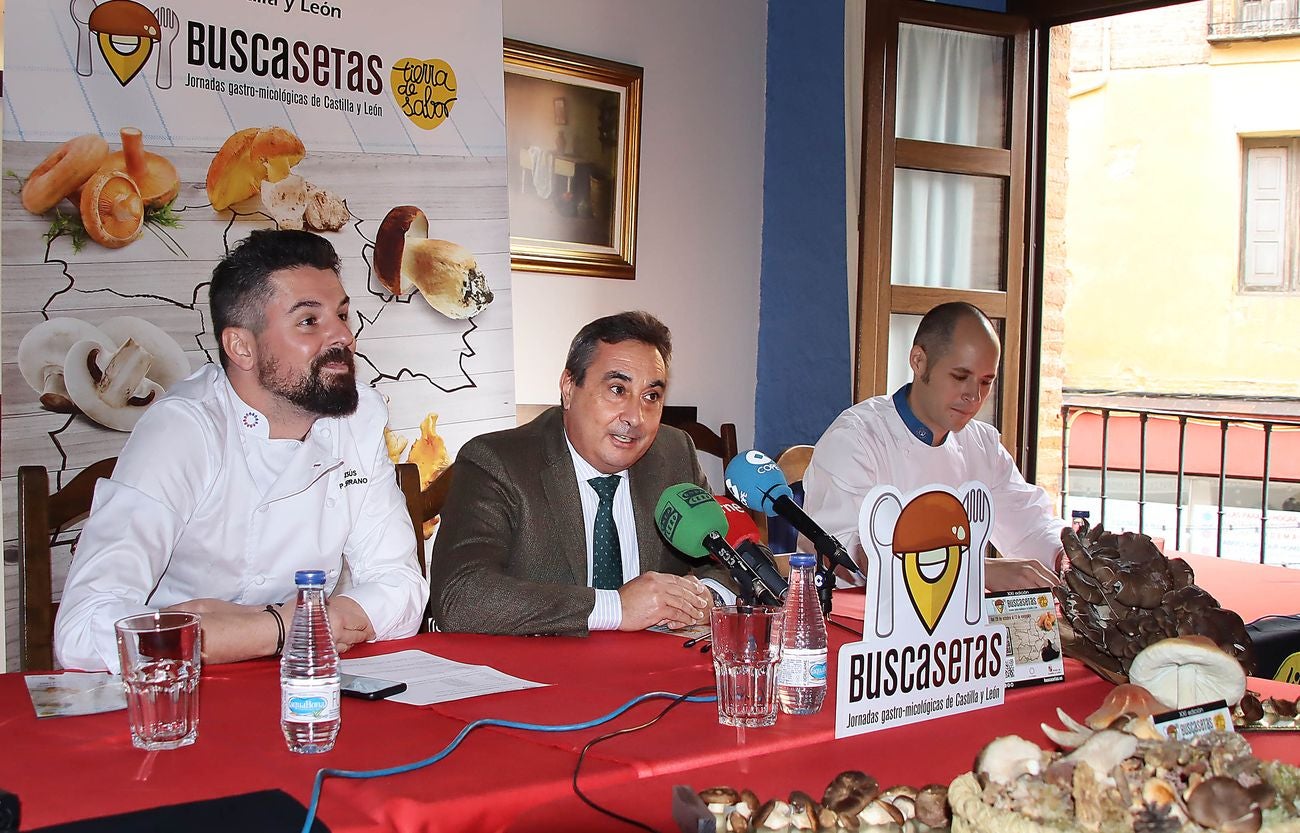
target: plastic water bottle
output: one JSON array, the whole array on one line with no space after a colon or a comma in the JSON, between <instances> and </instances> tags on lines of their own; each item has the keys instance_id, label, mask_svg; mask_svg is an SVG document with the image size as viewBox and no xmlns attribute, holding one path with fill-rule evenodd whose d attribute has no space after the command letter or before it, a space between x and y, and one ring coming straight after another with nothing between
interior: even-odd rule
<instances>
[{"instance_id":1,"label":"plastic water bottle","mask_svg":"<svg viewBox=\"0 0 1300 833\"><path fill-rule=\"evenodd\" d=\"M320 570L296 571L295 580L298 590L297 603L281 658L281 725L289 750L300 753L327 753L333 748L340 724L340 681L337 652L332 635L324 594L325 572Z\"/></svg>"},{"instance_id":2,"label":"plastic water bottle","mask_svg":"<svg viewBox=\"0 0 1300 833\"><path fill-rule=\"evenodd\" d=\"M818 597L815 578L816 556L797 552L790 557L790 585L785 604L783 644L778 677L778 696L783 712L796 715L814 714L820 711L825 697L827 684L827 632Z\"/></svg>"}]
</instances>

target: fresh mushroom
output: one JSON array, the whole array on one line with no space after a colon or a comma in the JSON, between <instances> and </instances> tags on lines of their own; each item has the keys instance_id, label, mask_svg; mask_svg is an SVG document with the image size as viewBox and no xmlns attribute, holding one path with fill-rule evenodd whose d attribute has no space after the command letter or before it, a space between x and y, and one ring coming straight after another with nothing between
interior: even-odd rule
<instances>
[{"instance_id":1,"label":"fresh mushroom","mask_svg":"<svg viewBox=\"0 0 1300 833\"><path fill-rule=\"evenodd\" d=\"M892 825L902 825L905 821L901 812L888 802L878 798L867 805L863 810L858 813L858 820L863 825L887 826Z\"/></svg>"},{"instance_id":2,"label":"fresh mushroom","mask_svg":"<svg viewBox=\"0 0 1300 833\"><path fill-rule=\"evenodd\" d=\"M143 229L144 217L144 203L138 186L130 176L121 171L100 171L93 175L82 189L80 204L82 220L88 235L98 243L108 248L121 248L138 238Z\"/></svg>"},{"instance_id":3,"label":"fresh mushroom","mask_svg":"<svg viewBox=\"0 0 1300 833\"><path fill-rule=\"evenodd\" d=\"M791 821L791 815L790 806L785 802L778 799L771 799L762 806L752 820L758 829L785 830Z\"/></svg>"},{"instance_id":4,"label":"fresh mushroom","mask_svg":"<svg viewBox=\"0 0 1300 833\"><path fill-rule=\"evenodd\" d=\"M931 827L943 827L948 825L950 820L950 813L947 796L948 790L947 786L940 784L930 784L920 789L917 794L915 807L917 820Z\"/></svg>"},{"instance_id":5,"label":"fresh mushroom","mask_svg":"<svg viewBox=\"0 0 1300 833\"><path fill-rule=\"evenodd\" d=\"M1010 735L997 738L985 746L977 756L975 770L982 783L1009 784L1022 775L1036 775L1042 771L1043 751L1035 744L1015 735Z\"/></svg>"},{"instance_id":6,"label":"fresh mushroom","mask_svg":"<svg viewBox=\"0 0 1300 833\"><path fill-rule=\"evenodd\" d=\"M161 386L146 378L154 357L129 338L114 352L107 351L99 342L88 340L79 342L70 349L65 367L65 381L72 400L84 414L105 427L120 431L131 431L147 406L163 393Z\"/></svg>"},{"instance_id":7,"label":"fresh mushroom","mask_svg":"<svg viewBox=\"0 0 1300 833\"><path fill-rule=\"evenodd\" d=\"M1223 833L1256 833L1262 825L1262 815L1259 805L1248 790L1231 778L1216 776L1201 781L1189 794L1186 802L1188 815L1199 825Z\"/></svg>"},{"instance_id":8,"label":"fresh mushroom","mask_svg":"<svg viewBox=\"0 0 1300 833\"><path fill-rule=\"evenodd\" d=\"M1117 730L1106 729L1096 733L1061 761L1068 763L1077 764L1086 762L1103 782L1114 783L1108 774L1118 765L1137 751L1137 737Z\"/></svg>"},{"instance_id":9,"label":"fresh mushroom","mask_svg":"<svg viewBox=\"0 0 1300 833\"><path fill-rule=\"evenodd\" d=\"M414 285L434 309L453 319L465 319L476 315L492 302L494 296L472 253L456 243L428 238L429 227L427 217L419 208L407 205L390 210L381 224L376 237L374 260L376 274L383 286L393 295L406 295Z\"/></svg>"},{"instance_id":10,"label":"fresh mushroom","mask_svg":"<svg viewBox=\"0 0 1300 833\"><path fill-rule=\"evenodd\" d=\"M64 368L67 355L73 345L82 341L96 342L108 349L113 343L109 337L94 325L77 318L56 318L41 322L28 331L20 343L18 354L19 368L25 380L40 396L41 405L49 411L68 414L77 412L76 405L69 396L64 380Z\"/></svg>"},{"instance_id":11,"label":"fresh mushroom","mask_svg":"<svg viewBox=\"0 0 1300 833\"><path fill-rule=\"evenodd\" d=\"M144 151L142 131L133 127L123 127L120 132L123 150L109 154L99 168L100 173L119 171L127 173L136 184L144 204L150 207L160 207L168 204L179 194L180 178L174 165L160 154Z\"/></svg>"},{"instance_id":12,"label":"fresh mushroom","mask_svg":"<svg viewBox=\"0 0 1300 833\"><path fill-rule=\"evenodd\" d=\"M727 787L715 787L700 791L698 795L712 813L728 813L739 800L739 795L734 789Z\"/></svg>"},{"instance_id":13,"label":"fresh mushroom","mask_svg":"<svg viewBox=\"0 0 1300 833\"><path fill-rule=\"evenodd\" d=\"M1183 637L1159 641L1142 650L1133 660L1129 673L1131 682L1144 687L1157 699L1179 709L1214 701L1223 701L1230 707L1239 702L1246 690L1246 676L1237 660L1222 651L1212 641L1199 637Z\"/></svg>"},{"instance_id":14,"label":"fresh mushroom","mask_svg":"<svg viewBox=\"0 0 1300 833\"><path fill-rule=\"evenodd\" d=\"M819 825L819 805L811 796L801 791L794 791L790 794L788 803L790 808L791 826L797 830L816 830Z\"/></svg>"},{"instance_id":15,"label":"fresh mushroom","mask_svg":"<svg viewBox=\"0 0 1300 833\"><path fill-rule=\"evenodd\" d=\"M1151 692L1139 685L1129 683L1117 686L1108 694L1100 707L1084 720L1089 727L1099 730L1109 727L1114 721L1124 715L1131 715L1137 717L1146 717L1168 711L1169 707L1151 694Z\"/></svg>"}]
</instances>

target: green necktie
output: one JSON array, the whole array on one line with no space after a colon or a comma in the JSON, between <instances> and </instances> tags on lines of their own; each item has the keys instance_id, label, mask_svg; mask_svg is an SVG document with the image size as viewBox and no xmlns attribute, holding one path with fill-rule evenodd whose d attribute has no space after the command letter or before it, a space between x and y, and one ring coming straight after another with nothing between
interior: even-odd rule
<instances>
[{"instance_id":1,"label":"green necktie","mask_svg":"<svg viewBox=\"0 0 1300 833\"><path fill-rule=\"evenodd\" d=\"M593 537L592 588L618 590L623 583L622 558L618 532L613 515L613 499L621 478L617 475L593 478L588 481L600 499L594 520Z\"/></svg>"}]
</instances>

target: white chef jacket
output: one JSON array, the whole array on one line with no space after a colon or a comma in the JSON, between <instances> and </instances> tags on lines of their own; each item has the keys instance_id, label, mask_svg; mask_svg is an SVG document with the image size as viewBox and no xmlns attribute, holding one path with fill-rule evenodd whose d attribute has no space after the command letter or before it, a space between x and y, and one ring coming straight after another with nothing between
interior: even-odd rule
<instances>
[{"instance_id":1,"label":"white chef jacket","mask_svg":"<svg viewBox=\"0 0 1300 833\"><path fill-rule=\"evenodd\" d=\"M892 485L904 495L925 485L942 484L956 489L968 481L980 481L988 487L994 504L994 525L989 539L1006 556L1036 559L1052 569L1061 546L1060 533L1067 523L1054 515L1051 501L1041 488L1026 483L993 427L974 419L959 431L950 432L939 446L929 445L932 435L907 405L908 384L894 394L867 399L841 413L818 441L804 478L805 510L826 531L837 537L864 570L867 562L858 536L859 509L869 490L879 484Z\"/></svg>"},{"instance_id":2,"label":"white chef jacket","mask_svg":"<svg viewBox=\"0 0 1300 833\"><path fill-rule=\"evenodd\" d=\"M55 653L64 668L119 669L113 623L120 618L199 598L216 598L250 606L289 601L295 596L294 572L303 569L325 570L328 594L338 590L362 606L379 640L411 635L418 629L430 590L416 563L412 525L382 437L388 411L379 393L360 385L358 409L351 416L318 418L303 441L268 438L268 419L240 399L217 364L206 365L148 408L120 453L112 479L100 480L73 559L55 625Z\"/></svg>"}]
</instances>

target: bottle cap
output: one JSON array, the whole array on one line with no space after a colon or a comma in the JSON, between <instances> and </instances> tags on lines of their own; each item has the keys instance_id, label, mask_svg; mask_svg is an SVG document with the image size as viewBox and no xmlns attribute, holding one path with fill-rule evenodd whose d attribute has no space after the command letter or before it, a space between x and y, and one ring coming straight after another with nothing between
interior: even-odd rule
<instances>
[{"instance_id":1,"label":"bottle cap","mask_svg":"<svg viewBox=\"0 0 1300 833\"><path fill-rule=\"evenodd\" d=\"M304 586L311 587L324 587L326 575L323 570L300 570L295 572L295 584L300 587Z\"/></svg>"},{"instance_id":2,"label":"bottle cap","mask_svg":"<svg viewBox=\"0 0 1300 833\"><path fill-rule=\"evenodd\" d=\"M794 553L790 555L789 562L791 567L816 567L816 556L808 553Z\"/></svg>"}]
</instances>

